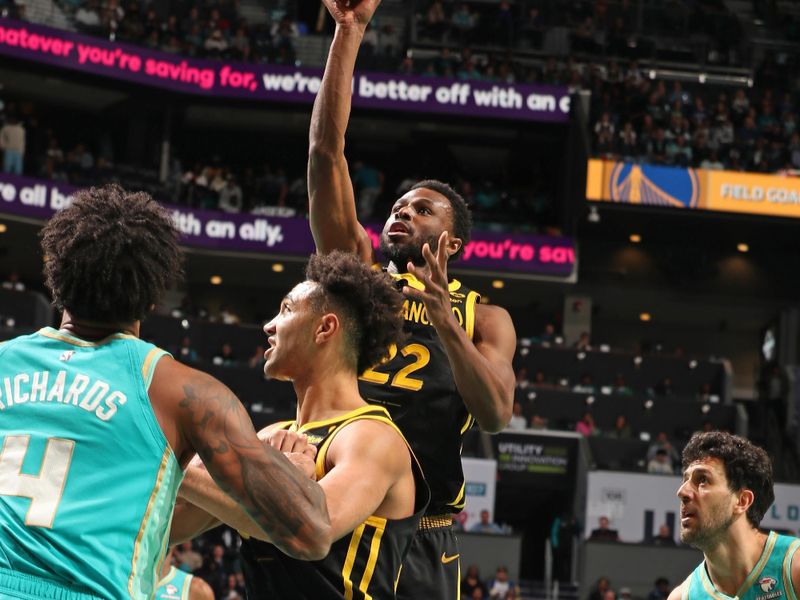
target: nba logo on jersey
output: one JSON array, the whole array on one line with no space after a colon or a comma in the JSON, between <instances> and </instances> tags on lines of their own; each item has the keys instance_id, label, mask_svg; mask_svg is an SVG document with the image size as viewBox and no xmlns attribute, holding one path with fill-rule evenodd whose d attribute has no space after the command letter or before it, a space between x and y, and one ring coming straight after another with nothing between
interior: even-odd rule
<instances>
[{"instance_id":1,"label":"nba logo on jersey","mask_svg":"<svg viewBox=\"0 0 800 600\"><path fill-rule=\"evenodd\" d=\"M168 584L166 588L167 594L173 596L178 593L178 589L175 585L169 584Z\"/></svg>"},{"instance_id":2,"label":"nba logo on jersey","mask_svg":"<svg viewBox=\"0 0 800 600\"><path fill-rule=\"evenodd\" d=\"M758 582L763 592L769 592L773 590L777 582L774 578L770 577L763 577Z\"/></svg>"},{"instance_id":3,"label":"nba logo on jersey","mask_svg":"<svg viewBox=\"0 0 800 600\"><path fill-rule=\"evenodd\" d=\"M63 362L68 362L72 357L75 353L73 350L68 350L63 352L60 356L59 360Z\"/></svg>"}]
</instances>

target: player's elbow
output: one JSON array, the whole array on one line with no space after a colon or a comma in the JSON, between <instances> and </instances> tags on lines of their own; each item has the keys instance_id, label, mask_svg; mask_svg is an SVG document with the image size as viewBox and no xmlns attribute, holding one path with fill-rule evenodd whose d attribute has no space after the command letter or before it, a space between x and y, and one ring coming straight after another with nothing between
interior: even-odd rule
<instances>
[{"instance_id":1,"label":"player's elbow","mask_svg":"<svg viewBox=\"0 0 800 600\"><path fill-rule=\"evenodd\" d=\"M293 558L300 560L313 561L322 559L329 554L332 541L332 531L330 523L311 523L285 544L284 552Z\"/></svg>"},{"instance_id":2,"label":"player's elbow","mask_svg":"<svg viewBox=\"0 0 800 600\"><path fill-rule=\"evenodd\" d=\"M309 168L329 168L343 158L344 154L344 150L343 146L333 145L326 143L311 141L309 148Z\"/></svg>"},{"instance_id":3,"label":"player's elbow","mask_svg":"<svg viewBox=\"0 0 800 600\"><path fill-rule=\"evenodd\" d=\"M481 418L477 419L480 429L485 432L491 434L495 434L505 429L512 417L512 404L504 401L500 406L496 406L494 410L485 415Z\"/></svg>"}]
</instances>

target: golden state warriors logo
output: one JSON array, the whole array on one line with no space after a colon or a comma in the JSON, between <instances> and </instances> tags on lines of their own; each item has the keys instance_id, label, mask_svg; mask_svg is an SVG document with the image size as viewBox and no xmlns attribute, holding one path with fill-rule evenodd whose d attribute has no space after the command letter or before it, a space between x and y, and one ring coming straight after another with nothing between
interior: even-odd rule
<instances>
[{"instance_id":1,"label":"golden state warriors logo","mask_svg":"<svg viewBox=\"0 0 800 600\"><path fill-rule=\"evenodd\" d=\"M700 195L700 186L696 171L692 169L665 167L618 162L613 167L609 180L610 199L616 202L677 208L696 208Z\"/></svg>"}]
</instances>

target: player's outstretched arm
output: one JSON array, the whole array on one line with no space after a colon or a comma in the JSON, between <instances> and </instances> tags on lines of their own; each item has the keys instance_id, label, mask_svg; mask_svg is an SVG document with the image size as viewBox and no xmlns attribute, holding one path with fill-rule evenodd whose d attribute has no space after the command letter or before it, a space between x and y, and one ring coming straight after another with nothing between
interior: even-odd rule
<instances>
[{"instance_id":1,"label":"player's outstretched arm","mask_svg":"<svg viewBox=\"0 0 800 600\"><path fill-rule=\"evenodd\" d=\"M220 488L236 500L269 536L275 545L292 557L310 560L322 558L328 553L331 541L330 526L324 494L318 484L306 477L280 453L264 446L257 437L248 414L236 396L224 385L212 377L183 365L169 358L164 358L158 363L149 392L162 413L167 412L172 418L166 421L175 423L178 432L167 433L169 439L178 439L176 451L184 461L190 453L197 452Z\"/></svg>"},{"instance_id":2,"label":"player's outstretched arm","mask_svg":"<svg viewBox=\"0 0 800 600\"><path fill-rule=\"evenodd\" d=\"M353 187L344 153L345 135L350 115L353 74L357 55L366 27L381 0L352 0L346 3L341 0L323 0L337 23L321 86L314 103L309 134L308 180L310 225L318 251L324 253L337 249L356 253L366 262L372 261L372 247L368 235L357 219Z\"/></svg>"},{"instance_id":3,"label":"player's outstretched arm","mask_svg":"<svg viewBox=\"0 0 800 600\"><path fill-rule=\"evenodd\" d=\"M475 418L482 430L492 433L502 430L508 423L512 414L514 386L515 379L512 364L513 357L516 347L516 335L512 320L506 310L498 306L480 305L475 306L474 338L470 340L453 316L449 298L447 268L449 234L445 231L440 235L436 253L432 252L428 244L423 245L423 256L426 262L427 271L410 263L406 266L424 285L424 291L408 287L403 290L405 294L425 303L427 313L445 348L457 388L469 411Z\"/></svg>"}]
</instances>

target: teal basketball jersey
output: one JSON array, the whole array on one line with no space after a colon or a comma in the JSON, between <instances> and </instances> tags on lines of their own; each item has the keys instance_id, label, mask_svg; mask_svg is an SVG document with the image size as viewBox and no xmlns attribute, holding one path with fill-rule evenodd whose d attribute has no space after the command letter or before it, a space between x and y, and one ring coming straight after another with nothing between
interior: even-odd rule
<instances>
[{"instance_id":1,"label":"teal basketball jersey","mask_svg":"<svg viewBox=\"0 0 800 600\"><path fill-rule=\"evenodd\" d=\"M734 596L728 596L715 588L707 572L705 562L701 563L683 583L682 600L706 600L710 598L717 600L798 600L797 591L793 588L791 576L791 566L793 557L800 545L800 539L770 532L760 559Z\"/></svg>"},{"instance_id":2,"label":"teal basketball jersey","mask_svg":"<svg viewBox=\"0 0 800 600\"><path fill-rule=\"evenodd\" d=\"M48 327L34 334L19 337L0 345L0 598L5 583L17 579L61 586L90 597L143 600L153 597L161 563L165 555L174 502L183 474L153 412L148 393L156 363L167 353L131 335L116 334L92 343Z\"/></svg>"},{"instance_id":3,"label":"teal basketball jersey","mask_svg":"<svg viewBox=\"0 0 800 600\"><path fill-rule=\"evenodd\" d=\"M167 575L159 581L154 600L188 600L191 582L194 576L172 566Z\"/></svg>"}]
</instances>

